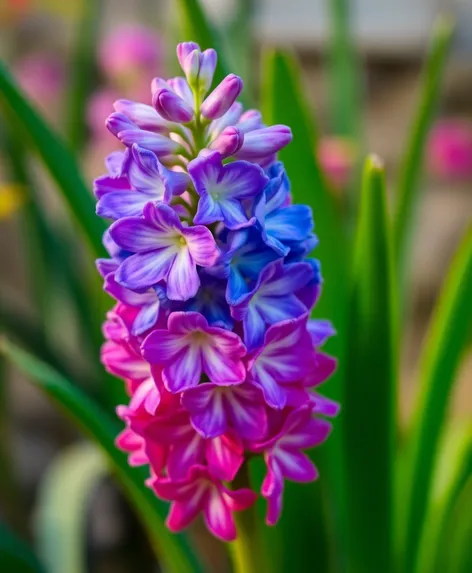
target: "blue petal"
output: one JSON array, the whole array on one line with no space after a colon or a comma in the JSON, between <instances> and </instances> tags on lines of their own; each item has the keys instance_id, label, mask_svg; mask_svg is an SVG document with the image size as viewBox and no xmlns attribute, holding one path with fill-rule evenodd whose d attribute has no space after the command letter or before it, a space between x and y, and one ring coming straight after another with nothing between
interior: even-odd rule
<instances>
[{"instance_id":1,"label":"blue petal","mask_svg":"<svg viewBox=\"0 0 472 573\"><path fill-rule=\"evenodd\" d=\"M230 269L227 286L226 293L226 299L229 304L236 304L241 297L249 291L248 286L241 273L236 268L232 266Z\"/></svg>"},{"instance_id":2,"label":"blue petal","mask_svg":"<svg viewBox=\"0 0 472 573\"><path fill-rule=\"evenodd\" d=\"M312 230L313 226L312 210L307 205L290 205L267 215L265 221L265 230L267 234L282 241L301 241L306 239Z\"/></svg>"},{"instance_id":3,"label":"blue petal","mask_svg":"<svg viewBox=\"0 0 472 573\"><path fill-rule=\"evenodd\" d=\"M244 341L249 351L253 350L263 344L266 327L265 323L257 308L253 305L249 305L246 315L243 322L244 334Z\"/></svg>"}]
</instances>

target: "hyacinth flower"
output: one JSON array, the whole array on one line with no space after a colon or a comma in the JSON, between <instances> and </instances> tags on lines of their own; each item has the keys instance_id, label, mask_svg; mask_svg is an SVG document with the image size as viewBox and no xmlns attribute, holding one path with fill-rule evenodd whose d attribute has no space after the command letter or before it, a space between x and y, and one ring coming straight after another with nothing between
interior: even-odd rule
<instances>
[{"instance_id":1,"label":"hyacinth flower","mask_svg":"<svg viewBox=\"0 0 472 573\"><path fill-rule=\"evenodd\" d=\"M305 451L321 444L328 436L339 405L318 393L318 387L334 372L337 362L320 348L335 331L329 322L309 319L321 291L320 265L306 257L316 244L311 209L291 202L289 179L276 153L292 140L287 126L265 126L258 110L244 111L237 99L243 87L242 79L232 73L211 90L218 55L211 49L203 51L193 41L178 45L177 55L184 76L170 79L155 78L151 85L151 104L118 99L105 125L124 147L106 159L108 173L94 181L98 214L111 222L103 241L110 257L96 262L108 293L117 300L104 325L103 362L107 370L124 381L130 401L117 410L126 427L117 439L117 446L128 454L130 464L149 466L148 487L171 504L167 525L173 531L180 531L201 514L210 532L227 542L237 538L234 513L246 510L258 498L247 477L248 460L255 456L263 457L267 469L261 492L268 505L266 522L273 526L282 514L284 481L308 482L316 479L319 473Z\"/></svg>"}]
</instances>

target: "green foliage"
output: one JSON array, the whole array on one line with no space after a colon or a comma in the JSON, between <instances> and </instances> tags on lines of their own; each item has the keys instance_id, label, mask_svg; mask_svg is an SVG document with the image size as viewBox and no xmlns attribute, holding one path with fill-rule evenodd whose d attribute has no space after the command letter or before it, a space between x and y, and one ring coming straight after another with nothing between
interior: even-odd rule
<instances>
[{"instance_id":1,"label":"green foliage","mask_svg":"<svg viewBox=\"0 0 472 573\"><path fill-rule=\"evenodd\" d=\"M87 573L86 552L86 521L92 495L101 481L109 471L104 457L100 451L89 443L80 443L70 447L58 455L49 466L39 487L35 524L35 537L39 554L46 565L49 573Z\"/></svg>"},{"instance_id":2,"label":"green foliage","mask_svg":"<svg viewBox=\"0 0 472 573\"><path fill-rule=\"evenodd\" d=\"M100 256L105 252L101 242L103 232L105 228L104 224L95 214L94 200L90 190L84 182L78 165L73 155L59 137L55 134L21 92L5 65L0 62L0 105L4 110L13 129L19 129L22 138L31 145L33 150L39 155L55 180L72 217L84 234L94 254Z\"/></svg>"},{"instance_id":3,"label":"green foliage","mask_svg":"<svg viewBox=\"0 0 472 573\"><path fill-rule=\"evenodd\" d=\"M277 49L263 52L260 98L265 123L290 125L294 141L279 154L290 177L294 202L309 204L313 209L319 245L314 253L321 263L324 285L315 315L332 320L338 332L325 349L339 359L339 369L322 392L341 402L343 411L327 444L309 453L320 469L321 480L307 486L287 483L282 522L271 530L262 525L262 504L257 505L258 528L249 512L238 520L248 546L234 548L236 573L247 573L248 555L257 552L250 566L258 570L333 573L467 573L471 570L472 492L472 445L470 425L445 427L456 374L470 338L472 279L472 226L466 234L449 271L424 344L420 363L419 388L412 419L400 442L397 416L399 355L397 347L403 335L399 319L406 260L427 137L438 102L453 26L448 19L437 21L422 80L420 100L406 144L392 218L388 214L383 167L375 156L367 158L358 206L345 197L337 198L328 184L317 156L319 136L303 86L300 67L291 53ZM79 444L52 464L41 487L37 528L41 553L50 572L83 572L83 518L91 491L110 466L144 524L165 572L190 573L204 571L186 537L169 533L163 522L167 508L143 485L147 471L128 467L126 456L113 445L121 426L95 403L101 389L111 387L103 378L95 384L93 374L101 338L98 327L102 315L102 292L88 276L92 260L84 260L83 267L71 263L75 255L74 236L51 224L28 172L29 149L37 153L57 184L58 190L95 256L102 254L103 223L94 215L94 201L73 154L25 98L4 66L0 64L0 102L11 138L8 152L15 180L27 187L30 200L24 212L34 249L34 276L39 276L35 300L44 321L34 320L5 300L0 301L1 330L24 349L3 340L3 352L88 433L102 452ZM353 47L348 0L332 0L330 62L332 122L335 133L359 138L361 111L361 73ZM85 96L90 92L101 2L85 1L75 59L66 131L75 150L80 149L85 137L84 122ZM82 319L82 338L89 336L89 356L78 366L44 335L52 296L47 284L53 275L63 281L76 316ZM199 1L177 0L184 38L219 51L215 83L232 71L222 48L221 32L212 27ZM33 554L2 526L0 530L0 571L44 573ZM260 486L264 472L260 458L250 462L254 485ZM240 12L235 19L239 39L251 28Z\"/></svg>"},{"instance_id":4,"label":"green foliage","mask_svg":"<svg viewBox=\"0 0 472 573\"><path fill-rule=\"evenodd\" d=\"M150 489L143 485L147 476L144 468L132 468L128 465L126 455L116 448L114 441L119 432L119 425L77 388L50 367L5 340L1 343L4 354L69 415L103 451L111 467L147 529L150 540L159 558L170 573L191 573L203 571L200 567L196 557L183 535L175 535L169 532L164 524L166 506L156 498Z\"/></svg>"},{"instance_id":5,"label":"green foliage","mask_svg":"<svg viewBox=\"0 0 472 573\"><path fill-rule=\"evenodd\" d=\"M469 341L469 332L472 315L472 308L470 301L472 290L472 226L470 226L452 263L431 321L420 364L419 380L420 384L410 431L408 477L407 482L410 486L407 492L405 507L407 507L405 551L405 571L411 570L415 562L423 528L438 448L460 359Z\"/></svg>"},{"instance_id":6,"label":"green foliage","mask_svg":"<svg viewBox=\"0 0 472 573\"><path fill-rule=\"evenodd\" d=\"M4 524L0 522L0 570L6 573L47 573L30 548L20 539Z\"/></svg>"},{"instance_id":7,"label":"green foliage","mask_svg":"<svg viewBox=\"0 0 472 573\"><path fill-rule=\"evenodd\" d=\"M433 32L429 54L424 69L419 103L411 125L411 129L405 147L395 203L394 224L394 239L395 253L401 271L405 269L407 250L414 210L419 195L419 184L428 134L434 118L434 113L438 104L445 67L454 29L453 23L449 18L440 17L437 21Z\"/></svg>"},{"instance_id":8,"label":"green foliage","mask_svg":"<svg viewBox=\"0 0 472 573\"><path fill-rule=\"evenodd\" d=\"M393 280L390 222L386 210L386 196L383 166L376 156L367 159L364 171L355 244L352 276L350 285L348 343L345 370L349 373L344 396L344 420L346 473L348 529L348 571L370 573L393 571L393 488L395 447L397 355L394 340L395 295Z\"/></svg>"}]
</instances>

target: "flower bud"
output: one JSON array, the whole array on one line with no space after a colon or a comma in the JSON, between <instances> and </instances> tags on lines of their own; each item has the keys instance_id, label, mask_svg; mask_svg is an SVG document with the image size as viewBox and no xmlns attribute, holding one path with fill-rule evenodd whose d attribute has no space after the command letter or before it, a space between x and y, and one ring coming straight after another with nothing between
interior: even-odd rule
<instances>
[{"instance_id":1,"label":"flower bud","mask_svg":"<svg viewBox=\"0 0 472 573\"><path fill-rule=\"evenodd\" d=\"M241 78L233 74L230 74L224 78L220 84L215 88L205 100L201 106L200 110L202 115L209 119L217 119L226 113L234 102L241 92L243 87L243 82Z\"/></svg>"},{"instance_id":2,"label":"flower bud","mask_svg":"<svg viewBox=\"0 0 472 573\"><path fill-rule=\"evenodd\" d=\"M198 88L202 96L206 94L210 88L213 81L213 78L216 67L217 61L217 54L215 50L211 49L206 49L200 56L200 66L198 76Z\"/></svg>"},{"instance_id":3,"label":"flower bud","mask_svg":"<svg viewBox=\"0 0 472 573\"><path fill-rule=\"evenodd\" d=\"M180 65L186 76L188 71L190 71L188 66L191 65L190 60L187 64L187 59L189 55L193 52L197 52L197 55L200 51L200 48L198 44L194 42L182 42L177 45L177 57Z\"/></svg>"},{"instance_id":4,"label":"flower bud","mask_svg":"<svg viewBox=\"0 0 472 573\"><path fill-rule=\"evenodd\" d=\"M292 138L292 134L289 127L282 125L276 125L258 129L245 134L243 146L237 154L238 158L250 160L257 160L277 152L288 144Z\"/></svg>"},{"instance_id":5,"label":"flower bud","mask_svg":"<svg viewBox=\"0 0 472 573\"><path fill-rule=\"evenodd\" d=\"M160 90L153 96L153 104L160 116L169 121L172 121L180 123L187 123L193 118L194 114L193 109L180 97L175 92L167 90Z\"/></svg>"},{"instance_id":6,"label":"flower bud","mask_svg":"<svg viewBox=\"0 0 472 573\"><path fill-rule=\"evenodd\" d=\"M135 102L125 99L118 99L113 105L116 111L126 116L140 128L157 131L168 131L168 123L160 117L156 110L151 106L146 104Z\"/></svg>"},{"instance_id":7,"label":"flower bud","mask_svg":"<svg viewBox=\"0 0 472 573\"><path fill-rule=\"evenodd\" d=\"M133 146L135 144L155 153L157 157L173 154L178 154L181 149L181 144L163 135L140 129L125 129L118 133L118 137L122 143L129 147Z\"/></svg>"},{"instance_id":8,"label":"flower bud","mask_svg":"<svg viewBox=\"0 0 472 573\"><path fill-rule=\"evenodd\" d=\"M242 146L244 141L244 135L237 127L229 126L224 129L220 134L210 145L210 149L218 151L223 158L225 158L235 154Z\"/></svg>"},{"instance_id":9,"label":"flower bud","mask_svg":"<svg viewBox=\"0 0 472 573\"><path fill-rule=\"evenodd\" d=\"M115 112L108 117L106 121L106 126L113 135L117 136L120 131L127 130L139 130L138 126L122 113Z\"/></svg>"}]
</instances>

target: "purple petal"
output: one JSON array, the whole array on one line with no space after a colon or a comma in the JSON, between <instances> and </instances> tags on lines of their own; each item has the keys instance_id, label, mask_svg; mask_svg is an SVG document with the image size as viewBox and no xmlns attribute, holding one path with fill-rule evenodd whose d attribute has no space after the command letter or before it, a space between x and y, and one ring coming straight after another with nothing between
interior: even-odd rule
<instances>
[{"instance_id":1,"label":"purple petal","mask_svg":"<svg viewBox=\"0 0 472 573\"><path fill-rule=\"evenodd\" d=\"M174 258L173 262L167 277L167 295L169 299L185 301L193 297L197 292L200 285L200 280L194 263L191 257L189 247L182 247Z\"/></svg>"},{"instance_id":2,"label":"purple petal","mask_svg":"<svg viewBox=\"0 0 472 573\"><path fill-rule=\"evenodd\" d=\"M158 157L173 154L178 154L181 149L181 145L177 142L168 138L166 136L149 131L137 129L124 129L118 133L118 137L122 143L129 147L136 144L155 153Z\"/></svg>"},{"instance_id":3,"label":"purple petal","mask_svg":"<svg viewBox=\"0 0 472 573\"><path fill-rule=\"evenodd\" d=\"M127 217L135 217L141 215L145 204L150 200L149 197L134 190L128 191L118 191L107 193L100 198L97 204L96 213L101 217L116 220Z\"/></svg>"},{"instance_id":4,"label":"purple petal","mask_svg":"<svg viewBox=\"0 0 472 573\"><path fill-rule=\"evenodd\" d=\"M114 102L114 107L116 111L123 114L139 127L144 130L157 131L165 131L170 128L167 121L163 120L152 106L124 99L120 99Z\"/></svg>"},{"instance_id":5,"label":"purple petal","mask_svg":"<svg viewBox=\"0 0 472 573\"><path fill-rule=\"evenodd\" d=\"M307 325L308 331L311 336L313 344L316 347L322 346L326 341L330 337L336 334L336 332L331 322L326 320L309 320Z\"/></svg>"},{"instance_id":6,"label":"purple petal","mask_svg":"<svg viewBox=\"0 0 472 573\"><path fill-rule=\"evenodd\" d=\"M160 281L166 279L168 272L172 265L175 255L173 252L169 253L170 249L160 249L162 250L135 254L129 257L122 262L116 274L116 280L125 287L131 289L140 289L150 287L156 284Z\"/></svg>"},{"instance_id":7,"label":"purple petal","mask_svg":"<svg viewBox=\"0 0 472 573\"><path fill-rule=\"evenodd\" d=\"M151 304L142 307L136 317L131 330L131 334L134 336L140 336L145 332L153 327L156 323L159 317L160 300L156 300L153 304Z\"/></svg>"},{"instance_id":8,"label":"purple petal","mask_svg":"<svg viewBox=\"0 0 472 573\"><path fill-rule=\"evenodd\" d=\"M183 228L182 233L186 240L190 254L197 265L205 267L213 266L216 262L219 256L219 252L214 238L210 230L203 226L193 226L195 227Z\"/></svg>"},{"instance_id":9,"label":"purple petal","mask_svg":"<svg viewBox=\"0 0 472 573\"><path fill-rule=\"evenodd\" d=\"M190 413L192 424L201 435L206 438L214 438L226 432L227 428L227 421L225 412L222 392L218 387L210 383L206 383L198 386L184 393L182 397L182 404Z\"/></svg>"},{"instance_id":10,"label":"purple petal","mask_svg":"<svg viewBox=\"0 0 472 573\"><path fill-rule=\"evenodd\" d=\"M278 449L276 454L278 464L285 478L298 482L308 482L316 480L318 477L318 473L316 468L309 458L303 453L296 451L282 449Z\"/></svg>"}]
</instances>

